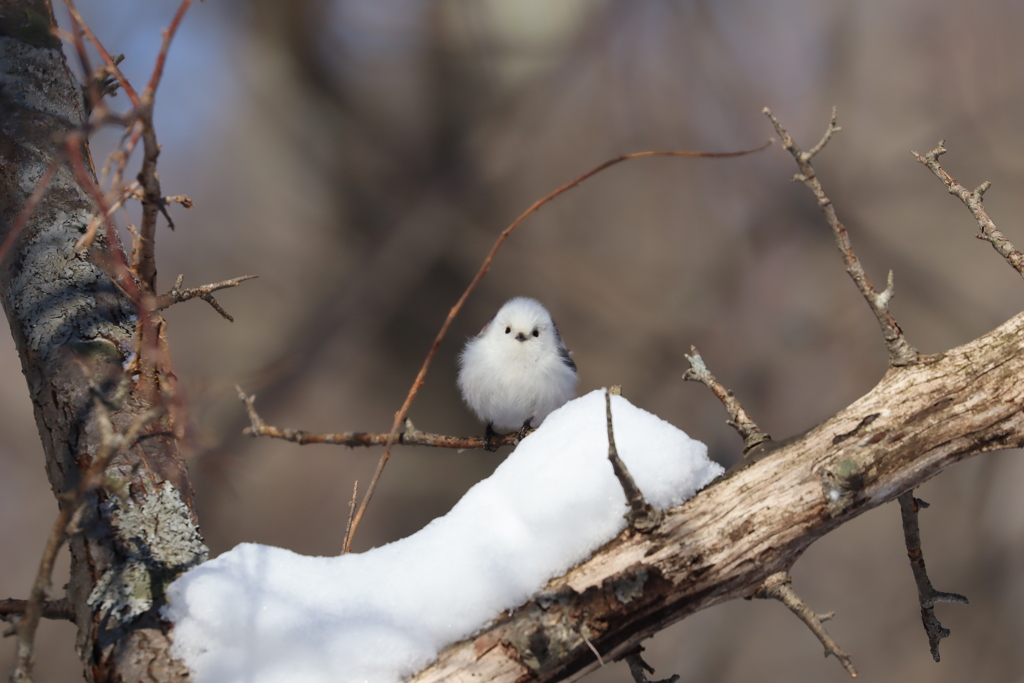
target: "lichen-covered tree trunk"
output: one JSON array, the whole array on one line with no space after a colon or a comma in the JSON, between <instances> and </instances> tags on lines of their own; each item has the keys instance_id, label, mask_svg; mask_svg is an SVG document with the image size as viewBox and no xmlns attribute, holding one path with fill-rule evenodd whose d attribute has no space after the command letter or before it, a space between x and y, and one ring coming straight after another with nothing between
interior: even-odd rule
<instances>
[{"instance_id":1,"label":"lichen-covered tree trunk","mask_svg":"<svg viewBox=\"0 0 1024 683\"><path fill-rule=\"evenodd\" d=\"M19 352L45 455L45 465L57 502L63 506L96 455L99 441L93 394L113 391L120 383L133 350L136 309L103 269L104 249L121 247L102 242L86 253L73 249L95 210L63 151L68 134L80 128L86 115L81 88L67 68L59 41L54 37L52 9L45 0L0 0L0 242L8 235L40 179L57 159L58 166L48 187L0 269L0 296ZM103 487L89 495L69 541L72 555L71 578L67 591L78 625L77 646L90 681L181 680L188 674L170 655L166 624L159 615L165 585L186 568L204 559L207 554L196 526L189 480L167 417L148 424L143 437L112 461L105 473ZM127 395L116 398L115 427L124 428L150 408L149 402L129 378Z\"/></svg>"}]
</instances>

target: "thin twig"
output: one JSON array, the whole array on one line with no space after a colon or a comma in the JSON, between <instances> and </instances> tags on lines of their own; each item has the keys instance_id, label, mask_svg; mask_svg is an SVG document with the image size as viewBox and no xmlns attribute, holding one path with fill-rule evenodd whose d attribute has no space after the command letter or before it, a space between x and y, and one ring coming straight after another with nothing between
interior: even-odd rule
<instances>
[{"instance_id":1,"label":"thin twig","mask_svg":"<svg viewBox=\"0 0 1024 683\"><path fill-rule=\"evenodd\" d=\"M843 651L822 626L822 622L834 617L834 613L820 615L810 610L792 588L791 584L792 580L788 572L777 572L766 579L755 593L754 597L764 599L775 599L783 603L799 618L804 622L824 646L826 658L831 655L837 658L845 670L853 677L857 677L857 673L852 664L851 655Z\"/></svg>"},{"instance_id":2,"label":"thin twig","mask_svg":"<svg viewBox=\"0 0 1024 683\"><path fill-rule=\"evenodd\" d=\"M757 425L749 416L734 395L732 391L728 390L711 374L695 346L691 346L691 355L683 355L692 366L682 375L683 380L701 382L712 391L721 402L729 415L728 425L732 426L740 435L744 442L743 452L745 456L756 446L771 439L769 435L761 431Z\"/></svg>"},{"instance_id":3,"label":"thin twig","mask_svg":"<svg viewBox=\"0 0 1024 683\"><path fill-rule=\"evenodd\" d=\"M41 605L40 614L42 618L54 620L64 620L74 622L76 618L73 606L66 597L54 600L44 600ZM17 599L2 599L0 603L0 620L9 621L13 618L22 616L26 611L29 601Z\"/></svg>"},{"instance_id":4,"label":"thin twig","mask_svg":"<svg viewBox=\"0 0 1024 683\"><path fill-rule=\"evenodd\" d=\"M94 216L91 220L82 236L77 241L74 248L77 251L82 251L90 248L94 240L99 227L122 206L126 200L133 197L135 193L139 188L139 183L136 181L130 185L122 189L117 199L108 207L109 215L105 216L99 215Z\"/></svg>"},{"instance_id":5,"label":"thin twig","mask_svg":"<svg viewBox=\"0 0 1024 683\"><path fill-rule=\"evenodd\" d=\"M607 434L609 447L608 456L613 468L614 473L622 488L630 508L629 512L625 516L630 527L641 532L647 532L657 527L663 519L663 513L646 502L642 494L618 453L614 435L611 407L611 395L621 395L621 387L613 386L605 392Z\"/></svg>"},{"instance_id":6,"label":"thin twig","mask_svg":"<svg viewBox=\"0 0 1024 683\"><path fill-rule=\"evenodd\" d=\"M605 668L606 664L605 661L596 647L589 638L582 630L587 628L585 626L580 630L578 631L584 642L595 656L600 666Z\"/></svg>"},{"instance_id":7,"label":"thin twig","mask_svg":"<svg viewBox=\"0 0 1024 683\"><path fill-rule=\"evenodd\" d=\"M265 424L254 408L255 396L249 396L236 386L240 400L244 403L251 425L243 430L244 434L255 437L262 436L290 441L300 445L315 444L325 444L352 447L366 447L387 445L389 433L346 432L338 433L315 433L288 428L279 428ZM403 430L398 434L393 443L406 446L422 446L453 449L486 449L489 444L494 446L517 445L519 441L518 433L494 436L489 441L481 437L458 437L422 432L415 428L410 420L406 419Z\"/></svg>"},{"instance_id":8,"label":"thin twig","mask_svg":"<svg viewBox=\"0 0 1024 683\"><path fill-rule=\"evenodd\" d=\"M17 663L11 680L30 681L34 660L34 640L52 578L53 567L58 551L68 537L70 522L74 519L85 502L86 496L102 484L104 471L115 456L124 450L133 446L146 426L163 414L162 408L152 408L136 418L123 434L116 433L112 425L110 409L98 395L94 401L98 430L101 438L95 457L71 496L65 496L65 503L61 508L48 536L33 585L17 631L18 641L16 651Z\"/></svg>"},{"instance_id":9,"label":"thin twig","mask_svg":"<svg viewBox=\"0 0 1024 683\"><path fill-rule=\"evenodd\" d=\"M903 366L915 363L920 358L917 350L908 343L900 327L889 311L889 302L894 293L893 273L889 272L886 289L878 293L871 283L853 249L846 229L838 219L834 206L824 191L811 164L811 159L821 151L835 133L841 130L836 121L836 111L834 107L828 128L819 142L809 152L803 152L769 109L765 107L763 111L770 119L781 138L783 148L791 153L800 171L792 179L801 182L813 193L831 230L846 267L847 272L864 297L880 325L887 348L890 366Z\"/></svg>"},{"instance_id":10,"label":"thin twig","mask_svg":"<svg viewBox=\"0 0 1024 683\"><path fill-rule=\"evenodd\" d=\"M991 186L990 181L985 181L972 192L959 183L944 170L937 159L948 151L944 146L944 140L940 140L936 148L924 155L912 152L916 159L931 170L945 185L949 193L959 198L971 212L978 224L981 232L977 237L989 242L998 253L1019 273L1024 277L1024 255L1016 249L996 226L983 206L983 196Z\"/></svg>"},{"instance_id":11,"label":"thin twig","mask_svg":"<svg viewBox=\"0 0 1024 683\"><path fill-rule=\"evenodd\" d=\"M627 154L616 157L601 164L536 201L501 232L476 274L448 314L432 344L402 406L396 414L384 450L353 523L353 536L356 531L390 455L391 447L414 399L423 383L428 369L438 348L453 320L461 310L465 302L487 272L496 254L505 241L522 222L545 204L604 170L621 162L648 157L684 157L725 158L742 156L766 149L774 140L769 140L766 144L754 149L724 153L716 153L685 151L650 151Z\"/></svg>"},{"instance_id":12,"label":"thin twig","mask_svg":"<svg viewBox=\"0 0 1024 683\"><path fill-rule=\"evenodd\" d=\"M234 321L233 317L224 310L212 295L213 292L223 289L236 287L242 282L259 277L255 275L246 275L217 283L209 284L193 288L181 289L184 275L179 275L174 285L170 291L155 298L153 302L153 310L162 310L179 303L195 298L200 298L212 306L219 314L230 322Z\"/></svg>"},{"instance_id":13,"label":"thin twig","mask_svg":"<svg viewBox=\"0 0 1024 683\"><path fill-rule=\"evenodd\" d=\"M935 591L926 570L922 552L918 516L919 507L928 507L927 503L914 497L912 490L898 496L906 546L914 578L917 585L922 621L929 643L930 651L935 662L940 662L939 642L950 635L950 631L941 625L934 613L934 605L939 602L946 602L968 604L968 598L960 594Z\"/></svg>"},{"instance_id":14,"label":"thin twig","mask_svg":"<svg viewBox=\"0 0 1024 683\"><path fill-rule=\"evenodd\" d=\"M358 501L358 480L355 480L353 488L353 492L349 504L349 508L346 527L342 547L342 554L346 553L346 549L349 545L349 538L351 533L353 518L355 513L356 505Z\"/></svg>"}]
</instances>

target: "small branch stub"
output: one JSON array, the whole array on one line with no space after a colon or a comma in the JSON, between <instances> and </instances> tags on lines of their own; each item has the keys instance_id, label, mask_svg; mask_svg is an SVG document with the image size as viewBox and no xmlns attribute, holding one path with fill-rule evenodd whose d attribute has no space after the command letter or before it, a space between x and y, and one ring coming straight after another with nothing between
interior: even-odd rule
<instances>
[{"instance_id":1,"label":"small branch stub","mask_svg":"<svg viewBox=\"0 0 1024 683\"><path fill-rule=\"evenodd\" d=\"M637 646L635 650L625 656L624 659L628 666L631 674L635 683L676 683L680 678L680 674L674 674L668 678L655 681L648 679L647 674L652 674L656 671L642 658L643 647Z\"/></svg>"},{"instance_id":2,"label":"small branch stub","mask_svg":"<svg viewBox=\"0 0 1024 683\"><path fill-rule=\"evenodd\" d=\"M934 613L934 605L939 602L949 602L969 605L967 598L961 594L936 591L932 585L926 569L921 548L920 530L918 520L918 512L921 507L927 507L927 503L914 497L912 489L898 497L901 513L902 523L908 555L918 591L922 622L929 641L930 651L935 662L940 662L939 642L950 635L950 631L941 625Z\"/></svg>"},{"instance_id":3,"label":"small branch stub","mask_svg":"<svg viewBox=\"0 0 1024 683\"><path fill-rule=\"evenodd\" d=\"M743 453L747 454L758 445L770 440L770 436L761 431L754 421L748 415L732 392L728 390L711 374L695 346L691 346L691 355L684 355L691 366L682 377L685 381L697 381L707 386L722 403L729 416L727 423L737 431L743 440L744 444Z\"/></svg>"},{"instance_id":4,"label":"small branch stub","mask_svg":"<svg viewBox=\"0 0 1024 683\"><path fill-rule=\"evenodd\" d=\"M831 655L837 658L845 670L853 677L857 677L857 673L852 664L851 655L842 650L822 626L822 622L829 620L833 617L834 613L819 615L812 611L795 592L791 587L792 580L788 572L778 572L768 577L755 592L754 597L761 599L774 599L780 601L805 623L823 645L825 649L825 657Z\"/></svg>"},{"instance_id":5,"label":"small branch stub","mask_svg":"<svg viewBox=\"0 0 1024 683\"><path fill-rule=\"evenodd\" d=\"M867 302L879 323L888 351L890 366L905 366L919 361L918 351L908 343L900 327L889 311L888 305L894 293L893 276L889 273L887 286L881 293L875 290L854 251L845 227L839 220L832 202L824 192L810 160L822 150L836 132L841 130L836 121L836 108L833 109L829 125L821 140L809 151L803 152L768 107L764 107L763 112L771 121L782 141L783 148L791 153L800 170L793 179L802 183L812 192L831 230L849 275Z\"/></svg>"},{"instance_id":6,"label":"small branch stub","mask_svg":"<svg viewBox=\"0 0 1024 683\"><path fill-rule=\"evenodd\" d=\"M614 472L622 487L630 509L625 516L630 527L643 533L651 531L661 523L663 517L663 513L646 502L640 490L623 462L619 456L615 442L611 409L611 395L621 395L621 386L614 386L606 391L606 417L609 447L608 456Z\"/></svg>"}]
</instances>

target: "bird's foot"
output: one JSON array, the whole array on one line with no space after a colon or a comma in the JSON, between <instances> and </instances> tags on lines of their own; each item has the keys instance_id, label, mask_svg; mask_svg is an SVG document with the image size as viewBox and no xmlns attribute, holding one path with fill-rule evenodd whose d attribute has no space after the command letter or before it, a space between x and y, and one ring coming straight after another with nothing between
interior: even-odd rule
<instances>
[{"instance_id":1,"label":"bird's foot","mask_svg":"<svg viewBox=\"0 0 1024 683\"><path fill-rule=\"evenodd\" d=\"M505 435L503 435L495 431L492 424L487 423L484 439L484 449L489 452L496 452L501 444L497 443L497 439Z\"/></svg>"}]
</instances>

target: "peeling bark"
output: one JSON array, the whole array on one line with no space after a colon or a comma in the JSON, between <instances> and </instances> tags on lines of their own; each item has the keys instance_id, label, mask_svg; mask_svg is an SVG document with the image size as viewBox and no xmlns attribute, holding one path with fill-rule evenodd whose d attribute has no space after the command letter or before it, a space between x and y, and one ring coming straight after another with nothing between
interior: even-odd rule
<instances>
[{"instance_id":1,"label":"peeling bark","mask_svg":"<svg viewBox=\"0 0 1024 683\"><path fill-rule=\"evenodd\" d=\"M73 490L96 454L99 441L89 385L110 392L122 378L124 365L131 353L136 319L133 304L111 281L102 266L103 250L121 245L105 245L99 236L94 250L76 254L73 247L93 216L92 202L68 163L60 163L46 191L0 270L0 295L21 360L45 454L48 478L61 506L68 503L61 495ZM167 625L159 616L164 586L186 568L206 558L206 549L198 533L187 472L167 417L148 425L145 437L111 463L105 474L106 488L90 496L71 541L72 565L68 594L79 629L76 644L89 681L182 680L188 673L168 655ZM0 0L0 241L7 235L40 178L61 154L67 136L82 125L85 109L80 86L68 71L60 46L49 30L53 20L50 5L42 0ZM112 419L122 429L151 406L133 387Z\"/></svg>"}]
</instances>

